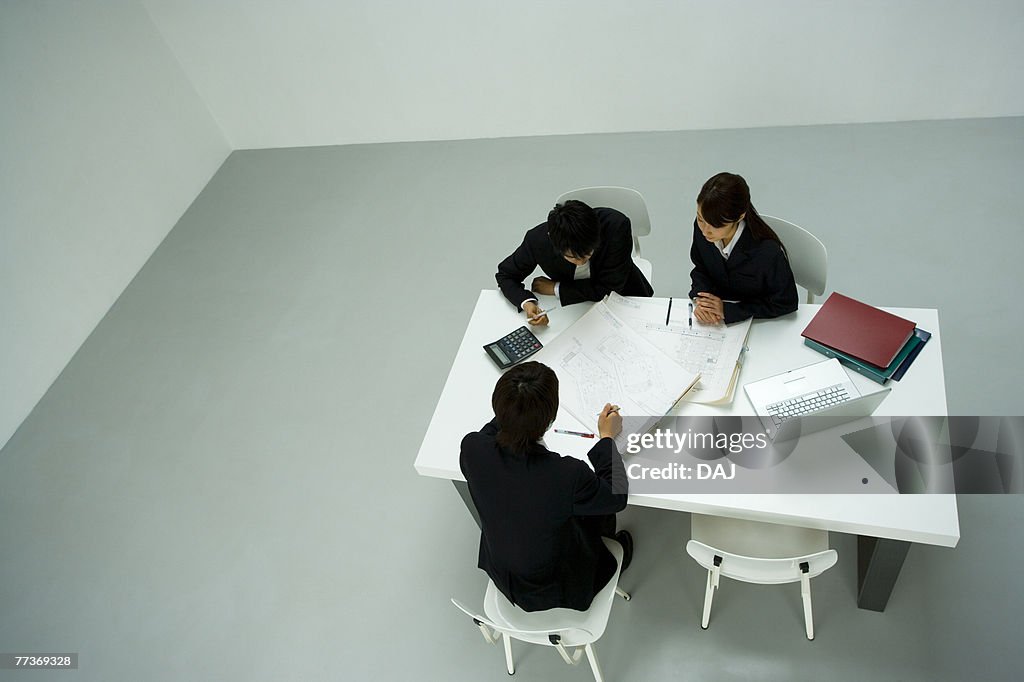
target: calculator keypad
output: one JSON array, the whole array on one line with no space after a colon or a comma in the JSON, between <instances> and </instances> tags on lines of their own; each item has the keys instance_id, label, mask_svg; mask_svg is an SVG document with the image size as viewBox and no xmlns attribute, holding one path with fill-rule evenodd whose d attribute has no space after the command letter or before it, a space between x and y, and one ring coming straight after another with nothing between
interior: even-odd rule
<instances>
[{"instance_id":1,"label":"calculator keypad","mask_svg":"<svg viewBox=\"0 0 1024 682\"><path fill-rule=\"evenodd\" d=\"M514 363L538 351L541 347L539 340L525 327L521 327L498 341L498 344Z\"/></svg>"}]
</instances>

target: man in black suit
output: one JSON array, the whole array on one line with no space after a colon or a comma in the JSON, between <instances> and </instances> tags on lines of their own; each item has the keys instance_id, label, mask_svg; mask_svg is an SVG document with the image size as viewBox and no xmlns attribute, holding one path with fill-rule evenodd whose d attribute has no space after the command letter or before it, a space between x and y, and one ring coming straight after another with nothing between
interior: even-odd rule
<instances>
[{"instance_id":1,"label":"man in black suit","mask_svg":"<svg viewBox=\"0 0 1024 682\"><path fill-rule=\"evenodd\" d=\"M524 281L538 265L546 275L533 280L531 287L533 293L557 296L562 306L587 301L599 301L612 291L628 296L653 296L653 288L632 260L632 236L629 218L618 211L608 208L592 208L579 200L569 200L556 206L549 212L547 221L529 230L519 248L499 264L495 278L504 296L518 309L523 310L531 324L547 324L548 320L538 306L536 297L523 286Z\"/></svg>"},{"instance_id":2,"label":"man in black suit","mask_svg":"<svg viewBox=\"0 0 1024 682\"><path fill-rule=\"evenodd\" d=\"M584 611L616 572L616 561L600 538L613 535L624 548L623 571L632 558L633 541L627 530L615 534L615 514L626 506L628 485L622 461L612 438L622 429L617 407L607 403L598 420L599 440L588 454L593 471L583 461L549 451L540 440L558 413L558 379L550 368L538 362L526 362L509 369L498 381L491 399L496 418L462 440L460 466L482 522L478 564L511 602L527 612L560 607Z\"/></svg>"}]
</instances>

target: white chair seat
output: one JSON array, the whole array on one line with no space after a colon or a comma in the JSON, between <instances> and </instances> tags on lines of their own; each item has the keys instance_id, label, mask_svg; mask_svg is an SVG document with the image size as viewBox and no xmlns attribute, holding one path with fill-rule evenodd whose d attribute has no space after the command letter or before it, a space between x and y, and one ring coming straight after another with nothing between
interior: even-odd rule
<instances>
[{"instance_id":1,"label":"white chair seat","mask_svg":"<svg viewBox=\"0 0 1024 682\"><path fill-rule=\"evenodd\" d=\"M595 641L603 635L613 603L619 572L619 568L604 588L596 594L588 611L560 608L531 612L526 612L512 604L497 588L490 580L484 598L484 613L497 625L520 631L541 631L570 630L570 634L563 636L563 644L567 646L578 646ZM615 557L617 565L621 565L624 550L617 542L604 538L607 547ZM523 639L538 644L548 645L547 634Z\"/></svg>"},{"instance_id":2,"label":"white chair seat","mask_svg":"<svg viewBox=\"0 0 1024 682\"><path fill-rule=\"evenodd\" d=\"M516 607L489 580L484 599L485 616L476 615L455 599L451 600L454 605L472 618L487 642L494 644L501 638L504 643L507 670L510 675L515 671L511 645L511 638L556 648L565 662L571 665L576 664L585 652L596 681L603 682L603 676L592 644L604 634L616 592L629 601L630 596L617 587L624 550L619 543L608 538L602 538L606 546L615 558L617 566L614 574L605 587L596 595L587 611L558 608L534 612L526 612ZM577 650L570 654L569 647Z\"/></svg>"},{"instance_id":3,"label":"white chair seat","mask_svg":"<svg viewBox=\"0 0 1024 682\"><path fill-rule=\"evenodd\" d=\"M687 552L708 571L701 627L707 629L709 622L714 593L722 576L749 583L766 584L801 583L801 595L804 611L806 635L809 640L814 638L813 619L809 581L837 563L837 552L828 548L828 531L696 514L691 514L691 539L686 546Z\"/></svg>"}]
</instances>

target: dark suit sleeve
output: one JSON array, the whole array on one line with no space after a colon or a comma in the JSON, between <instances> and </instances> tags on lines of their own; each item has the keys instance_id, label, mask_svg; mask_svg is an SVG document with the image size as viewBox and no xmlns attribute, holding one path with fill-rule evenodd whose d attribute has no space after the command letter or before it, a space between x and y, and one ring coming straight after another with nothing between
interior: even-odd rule
<instances>
[{"instance_id":1,"label":"dark suit sleeve","mask_svg":"<svg viewBox=\"0 0 1024 682\"><path fill-rule=\"evenodd\" d=\"M592 265L591 273L589 279L563 281L559 283L559 297L561 305L569 305L586 301L600 301L613 290L622 294L634 265L631 257L633 243L629 218L619 213L618 219L606 225L604 237L606 243L601 247L603 252L600 262Z\"/></svg>"},{"instance_id":2,"label":"dark suit sleeve","mask_svg":"<svg viewBox=\"0 0 1024 682\"><path fill-rule=\"evenodd\" d=\"M622 460L612 439L603 437L589 452L588 456L594 468L594 472L580 462L574 486L573 515L584 516L613 514L625 508L628 496L626 492L628 485ZM622 486L622 492L617 494L613 482Z\"/></svg>"},{"instance_id":3,"label":"dark suit sleeve","mask_svg":"<svg viewBox=\"0 0 1024 682\"><path fill-rule=\"evenodd\" d=\"M523 282L537 267L537 260L528 243L529 234L528 232L521 245L510 255L499 263L495 278L500 289L507 300L520 310L523 302L536 296L530 292L524 287Z\"/></svg>"},{"instance_id":4,"label":"dark suit sleeve","mask_svg":"<svg viewBox=\"0 0 1024 682\"><path fill-rule=\"evenodd\" d=\"M693 299L701 292L711 293L717 295L710 276L707 270L703 256L698 247L698 239L704 239L694 222L694 232L691 246L690 257L695 267L690 271L691 283L691 289L689 294L689 298Z\"/></svg>"},{"instance_id":5,"label":"dark suit sleeve","mask_svg":"<svg viewBox=\"0 0 1024 682\"><path fill-rule=\"evenodd\" d=\"M787 258L780 248L775 247L770 251L760 253L757 258L764 261L763 297L742 301L735 303L724 302L725 323L729 324L751 318L775 318L796 311L799 303L793 274Z\"/></svg>"},{"instance_id":6,"label":"dark suit sleeve","mask_svg":"<svg viewBox=\"0 0 1024 682\"><path fill-rule=\"evenodd\" d=\"M483 426L479 432L472 432L466 435L462 440L460 447L460 470L468 482L472 475L469 470L473 469L473 463L470 457L467 455L467 451L472 449L472 443L476 442L483 436L488 436L492 437L497 433L498 429L496 418L492 420Z\"/></svg>"}]
</instances>

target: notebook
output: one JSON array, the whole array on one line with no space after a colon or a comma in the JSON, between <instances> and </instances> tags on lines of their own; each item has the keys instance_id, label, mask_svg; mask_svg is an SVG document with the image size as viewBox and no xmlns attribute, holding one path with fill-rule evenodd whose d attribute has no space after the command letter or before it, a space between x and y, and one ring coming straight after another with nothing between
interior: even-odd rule
<instances>
[{"instance_id":1,"label":"notebook","mask_svg":"<svg viewBox=\"0 0 1024 682\"><path fill-rule=\"evenodd\" d=\"M877 383L883 384L891 378L902 364L921 343L923 339L915 333L903 347L889 366L885 368L879 368L864 361L823 345L815 341L805 338L804 344L829 358L835 358L847 368L853 370Z\"/></svg>"},{"instance_id":2,"label":"notebook","mask_svg":"<svg viewBox=\"0 0 1024 682\"><path fill-rule=\"evenodd\" d=\"M803 337L837 350L881 368L888 367L913 334L915 323L838 293L832 293L802 333Z\"/></svg>"},{"instance_id":3,"label":"notebook","mask_svg":"<svg viewBox=\"0 0 1024 682\"><path fill-rule=\"evenodd\" d=\"M893 381L900 381L908 369L920 353L925 345L931 337L931 333L918 328L913 332L920 342L902 362L892 376Z\"/></svg>"}]
</instances>

